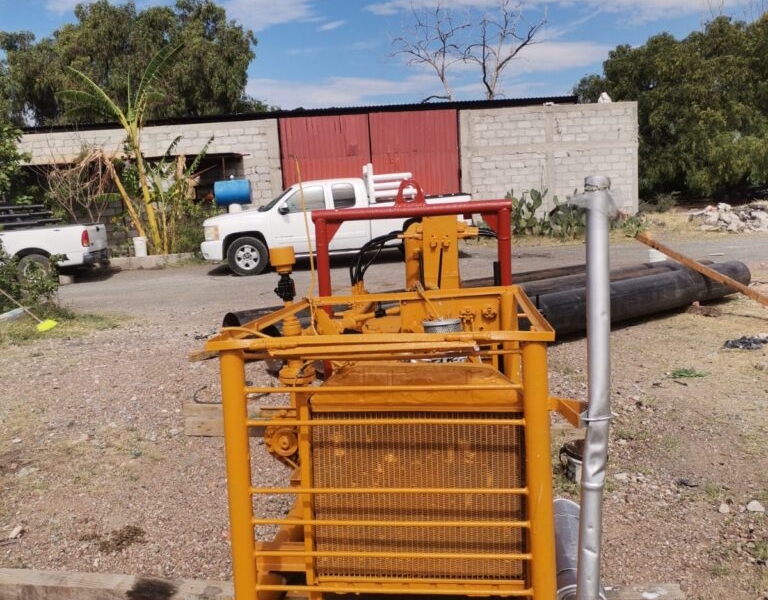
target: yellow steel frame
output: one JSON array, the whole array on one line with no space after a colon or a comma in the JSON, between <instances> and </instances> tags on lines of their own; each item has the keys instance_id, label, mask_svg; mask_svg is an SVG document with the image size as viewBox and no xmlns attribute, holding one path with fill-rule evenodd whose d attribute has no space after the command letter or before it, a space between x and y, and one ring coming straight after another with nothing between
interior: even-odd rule
<instances>
[{"instance_id":1,"label":"yellow steel frame","mask_svg":"<svg viewBox=\"0 0 768 600\"><path fill-rule=\"evenodd\" d=\"M548 397L547 348L555 333L518 286L462 289L458 261L458 240L477 232L450 216L425 217L404 233L406 292L368 294L362 281L355 282L351 296L288 300L285 307L239 328L227 328L205 345L220 356L235 599L240 600L276 600L287 595L318 600L329 594L519 597L553 600L557 596L549 412L555 409L577 426L583 405L573 400ZM344 479L323 479L323 453L315 466L312 440L323 440L323 432L366 432L381 436L393 426L430 436L458 425L462 432L495 431L519 447L488 455L495 477L507 463L520 472L500 486L462 478L472 467L459 466L444 479L429 480L445 485L430 485L399 471L388 479L363 479L343 486ZM436 504L447 498L463 502L500 502L492 517L469 510L428 513L428 518L392 512L350 513L348 505L373 497L387 506L414 507L423 499ZM250 429L263 430L269 451L294 469L288 486L262 486L252 480L250 437ZM282 365L278 388L247 385L245 364L248 360L269 360ZM289 495L296 500L287 517L269 518L254 514L254 498L266 495ZM249 417L248 401L267 394L287 394L287 405L262 409L258 418ZM366 531L364 543L328 544L321 539L323 530L339 537L350 531ZM271 261L284 281L291 273L292 251L284 249L271 254ZM458 330L446 333L425 333L425 322L446 319L461 322ZM411 530L441 544L405 548ZM256 541L256 526L278 526L273 540ZM480 548L451 544L466 535L483 541ZM323 512L323 503L340 498L341 513ZM484 546L485 531L507 541L497 546ZM491 563L500 567L475 577L475 566ZM282 336L273 338L263 332L272 325L282 325ZM316 365L324 365L325 383L315 385ZM375 535L403 536L381 545ZM420 462L404 455L401 470ZM298 317L309 314L311 324L303 330ZM399 565L382 572L364 565ZM456 481L469 481L472 485L451 485ZM367 460L366 449L355 460ZM430 565L425 571L408 565ZM371 452L389 452L387 445ZM516 514L506 521L509 508Z\"/></svg>"},{"instance_id":2,"label":"yellow steel frame","mask_svg":"<svg viewBox=\"0 0 768 600\"><path fill-rule=\"evenodd\" d=\"M546 344L554 340L554 332L517 285L498 288L435 290L365 295L366 306L386 305L390 314L399 315L400 332L347 335L334 332L333 323L350 317L333 311L360 302L359 296L302 300L242 327L225 330L206 344L206 349L219 352L220 359L234 583L236 600L269 600L289 594L318 599L329 593L523 597L552 600L556 595L549 419L551 408L575 415L576 407L564 400L550 399L548 392ZM296 430L298 456L310 456L312 428L335 425L360 426L396 422L395 418L315 419L311 417L308 401L311 395L374 399L383 395L405 394L426 388L434 392L487 395L506 399L509 409L520 410L523 418L465 419L461 421L492 427L509 423L525 427L525 487L505 489L467 488L416 488L412 487L328 489L312 487L312 461L300 459L297 471L287 487L262 487L252 482L249 429L279 425ZM358 556L357 552L319 551L314 546L313 528L322 525L390 526L444 528L501 526L498 521L446 521L435 522L317 519L312 511L315 496L332 493L362 494L374 492L381 494L513 494L527 497L528 518L502 523L508 527L525 529L529 543L525 553L480 553L464 557L488 560L522 560L528 564L528 576L521 580L423 579L317 579L315 559L332 556ZM395 385L333 384L313 385L310 378L284 382L281 387L255 387L246 384L245 363L251 359L271 359L303 365L325 360L342 373L348 363L393 364L458 357L467 362L455 366L456 370L482 364L500 370L505 378L490 382L444 383L436 380ZM295 317L301 311L332 316L312 320L331 333L305 331L303 335L272 338L261 334L263 328ZM266 494L289 494L297 499L288 517L276 519L257 517L253 509L253 497ZM463 319L463 331L450 333L417 332L419 319L431 318L434 310ZM257 419L248 417L247 402L252 397L269 393L288 394L290 402L283 410L272 408ZM274 540L260 543L253 538L255 525L279 525L280 529ZM407 552L360 553L380 558L412 558ZM279 573L304 572L304 583L287 582ZM413 418L409 422L445 423L444 418ZM517 328L524 319L529 325L525 331Z\"/></svg>"}]
</instances>

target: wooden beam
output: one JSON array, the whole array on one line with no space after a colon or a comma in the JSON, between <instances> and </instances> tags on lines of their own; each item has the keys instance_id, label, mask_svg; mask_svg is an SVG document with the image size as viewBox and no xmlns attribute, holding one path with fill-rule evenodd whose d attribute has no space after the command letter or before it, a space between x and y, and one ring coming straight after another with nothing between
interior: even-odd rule
<instances>
[{"instance_id":1,"label":"wooden beam","mask_svg":"<svg viewBox=\"0 0 768 600\"><path fill-rule=\"evenodd\" d=\"M636 235L637 240L663 253L678 262L718 282L733 288L750 298L757 301L764 306L768 306L768 296L761 294L755 290L694 260L679 253L651 238L647 231Z\"/></svg>"},{"instance_id":2,"label":"wooden beam","mask_svg":"<svg viewBox=\"0 0 768 600\"><path fill-rule=\"evenodd\" d=\"M146 578L114 574L58 572L23 569L0 568L0 597L4 600L124 600L128 598L151 598L155 600L230 600L233 596L233 587L231 582L196 580L170 580L155 578Z\"/></svg>"},{"instance_id":3,"label":"wooden beam","mask_svg":"<svg viewBox=\"0 0 768 600\"><path fill-rule=\"evenodd\" d=\"M182 413L184 417L184 429L185 435L192 436L219 437L224 435L222 412L222 405L217 403L193 403L185 403L182 408ZM252 437L258 437L263 435L264 431L264 427L251 427L248 434Z\"/></svg>"},{"instance_id":4,"label":"wooden beam","mask_svg":"<svg viewBox=\"0 0 768 600\"><path fill-rule=\"evenodd\" d=\"M640 586L623 586L611 588L606 590L606 594L607 600L647 600L651 599L666 600L684 600L685 597L678 584L652 584Z\"/></svg>"}]
</instances>

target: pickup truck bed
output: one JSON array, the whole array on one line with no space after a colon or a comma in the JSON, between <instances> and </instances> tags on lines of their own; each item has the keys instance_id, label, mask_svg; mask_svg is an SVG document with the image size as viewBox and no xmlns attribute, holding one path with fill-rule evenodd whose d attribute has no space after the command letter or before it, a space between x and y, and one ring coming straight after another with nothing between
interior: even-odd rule
<instances>
[{"instance_id":1,"label":"pickup truck bed","mask_svg":"<svg viewBox=\"0 0 768 600\"><path fill-rule=\"evenodd\" d=\"M51 270L51 257L58 257L57 266L62 267L88 266L100 262L107 262L109 255L106 228L104 224L83 224L38 226L57 221L42 205L29 205L23 206L5 205L0 207L0 244L6 253L18 259L22 273L36 265L47 270Z\"/></svg>"}]
</instances>

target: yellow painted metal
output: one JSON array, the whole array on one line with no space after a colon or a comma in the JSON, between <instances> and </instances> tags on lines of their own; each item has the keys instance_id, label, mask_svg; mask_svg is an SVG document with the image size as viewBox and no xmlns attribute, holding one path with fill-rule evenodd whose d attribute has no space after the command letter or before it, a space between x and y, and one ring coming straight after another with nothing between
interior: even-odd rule
<instances>
[{"instance_id":1,"label":"yellow painted metal","mask_svg":"<svg viewBox=\"0 0 768 600\"><path fill-rule=\"evenodd\" d=\"M220 363L227 477L230 520L230 527L235 596L239 599L253 598L257 579L255 565L253 561L254 549L254 531L251 522L253 518L251 487L250 451L248 430L246 424L248 417L244 387L245 374L243 354L241 350L236 349L220 352Z\"/></svg>"},{"instance_id":2,"label":"yellow painted metal","mask_svg":"<svg viewBox=\"0 0 768 600\"><path fill-rule=\"evenodd\" d=\"M275 269L279 273L285 272L290 273L295 262L295 254L293 246L285 246L283 247L272 247L269 251L270 263Z\"/></svg>"},{"instance_id":3,"label":"yellow painted metal","mask_svg":"<svg viewBox=\"0 0 768 600\"><path fill-rule=\"evenodd\" d=\"M550 397L550 409L559 412L574 428L580 428L584 426L582 416L587 410L587 402L573 399L558 397Z\"/></svg>"},{"instance_id":4,"label":"yellow painted metal","mask_svg":"<svg viewBox=\"0 0 768 600\"><path fill-rule=\"evenodd\" d=\"M338 594L522 597L553 600L556 594L549 418L549 410L559 410L573 422L579 403L548 396L546 344L554 339L554 332L518 286L461 289L457 242L474 231L452 217L430 217L412 225L404 235L407 292L368 294L360 281L351 295L299 300L241 327L225 329L205 346L220 353L235 592L237 600L273 600L287 595L318 600ZM264 430L268 449L280 460L296 468L284 487L252 481L248 428ZM278 387L246 384L245 357L283 362ZM294 504L286 518L253 513L254 499L272 495L293 497ZM263 408L258 418L248 417L247 402L267 394L288 399ZM460 331L425 333L425 320L458 319ZM256 526L278 526L273 540L254 540ZM276 252L282 275L289 274L293 256ZM274 324L283 328L281 337L266 336L263 331ZM319 385L314 376L317 365L325 365L326 378ZM302 330L297 316L308 314L313 324Z\"/></svg>"},{"instance_id":5,"label":"yellow painted metal","mask_svg":"<svg viewBox=\"0 0 768 600\"><path fill-rule=\"evenodd\" d=\"M522 346L522 367L527 436L525 442L529 495L529 517L531 524L530 550L536 559L531 562L531 584L539 598L556 598L556 581L552 576L552 571L555 564L555 547L550 445L550 430L548 400L547 359L546 346L539 341Z\"/></svg>"}]
</instances>

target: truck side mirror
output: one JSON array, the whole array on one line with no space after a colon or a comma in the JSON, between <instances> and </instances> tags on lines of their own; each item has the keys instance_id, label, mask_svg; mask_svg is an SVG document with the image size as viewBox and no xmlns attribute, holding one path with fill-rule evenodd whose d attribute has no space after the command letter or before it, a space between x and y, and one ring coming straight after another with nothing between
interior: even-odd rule
<instances>
[{"instance_id":1,"label":"truck side mirror","mask_svg":"<svg viewBox=\"0 0 768 600\"><path fill-rule=\"evenodd\" d=\"M278 214L285 215L290 213L290 209L286 204L282 204L284 205L279 206L278 210Z\"/></svg>"}]
</instances>

